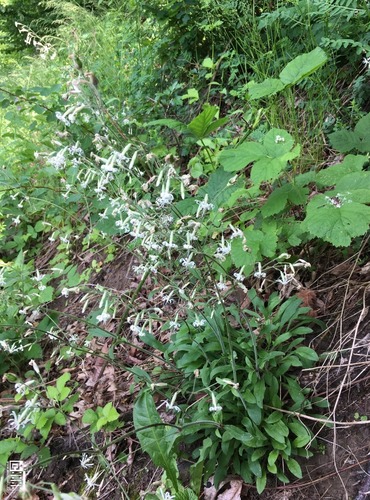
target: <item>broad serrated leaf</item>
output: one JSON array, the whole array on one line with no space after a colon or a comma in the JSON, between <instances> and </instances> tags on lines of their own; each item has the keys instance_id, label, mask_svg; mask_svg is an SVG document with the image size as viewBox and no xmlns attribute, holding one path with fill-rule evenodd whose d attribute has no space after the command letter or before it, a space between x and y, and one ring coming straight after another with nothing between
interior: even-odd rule
<instances>
[{"instance_id":1,"label":"broad serrated leaf","mask_svg":"<svg viewBox=\"0 0 370 500\"><path fill-rule=\"evenodd\" d=\"M341 178L336 184L336 191L343 193L342 196L350 198L353 201L360 201L351 194L356 190L370 190L370 178L370 172L366 171L362 171L360 172L354 172L346 175ZM365 202L370 201L370 191L369 192L368 199L365 199Z\"/></svg>"},{"instance_id":2,"label":"broad serrated leaf","mask_svg":"<svg viewBox=\"0 0 370 500\"><path fill-rule=\"evenodd\" d=\"M229 199L230 195L240 187L238 183L236 183L229 185L229 181L233 176L230 172L226 172L223 168L219 168L211 174L209 179L206 185L202 187L199 191L199 195L202 199L207 194L210 202L214 205L216 209L218 208Z\"/></svg>"},{"instance_id":3,"label":"broad serrated leaf","mask_svg":"<svg viewBox=\"0 0 370 500\"><path fill-rule=\"evenodd\" d=\"M270 96L275 94L284 89L285 85L280 79L272 78L266 78L263 82L259 83L252 83L248 84L248 96L250 100L254 100Z\"/></svg>"},{"instance_id":4,"label":"broad serrated leaf","mask_svg":"<svg viewBox=\"0 0 370 500\"><path fill-rule=\"evenodd\" d=\"M351 173L356 172L362 171L363 166L367 161L367 157L362 155L354 155L348 154L344 159L342 163L339 163L322 170L316 174L316 181L318 185L325 186L332 186L339 182L341 178Z\"/></svg>"},{"instance_id":5,"label":"broad serrated leaf","mask_svg":"<svg viewBox=\"0 0 370 500\"><path fill-rule=\"evenodd\" d=\"M318 47L308 53L299 55L285 66L279 75L280 79L284 85L293 85L310 75L326 63L327 59L328 59L326 53L319 47Z\"/></svg>"},{"instance_id":6,"label":"broad serrated leaf","mask_svg":"<svg viewBox=\"0 0 370 500\"><path fill-rule=\"evenodd\" d=\"M174 442L178 435L177 429L169 429L163 424L157 411L152 397L148 390L144 390L137 398L134 406L133 415L134 426L143 451L149 454L154 464L163 468L166 472L174 487L177 488L177 479L178 473L177 466L171 451Z\"/></svg>"},{"instance_id":7,"label":"broad serrated leaf","mask_svg":"<svg viewBox=\"0 0 370 500\"><path fill-rule=\"evenodd\" d=\"M307 206L307 214L303 224L304 228L314 237L322 238L323 240L332 243L335 247L349 246L353 237L361 236L367 232L370 224L370 208L366 205L356 202L352 202L349 198L345 199L338 197L337 191L333 191L315 196Z\"/></svg>"},{"instance_id":8,"label":"broad serrated leaf","mask_svg":"<svg viewBox=\"0 0 370 500\"><path fill-rule=\"evenodd\" d=\"M272 181L277 179L286 166L287 162L279 158L271 158L265 157L255 162L251 170L250 176L253 183L258 186L263 182L268 181Z\"/></svg>"},{"instance_id":9,"label":"broad serrated leaf","mask_svg":"<svg viewBox=\"0 0 370 500\"><path fill-rule=\"evenodd\" d=\"M251 163L257 160L266 156L266 154L262 144L255 142L245 142L240 145L234 149L227 149L222 151L219 156L219 162L223 167L225 171L230 172L236 172L241 170Z\"/></svg>"},{"instance_id":10,"label":"broad serrated leaf","mask_svg":"<svg viewBox=\"0 0 370 500\"><path fill-rule=\"evenodd\" d=\"M267 155L275 158L280 157L289 152L292 148L294 144L294 139L286 130L282 129L273 128L265 135L263 142L264 147Z\"/></svg>"},{"instance_id":11,"label":"broad serrated leaf","mask_svg":"<svg viewBox=\"0 0 370 500\"><path fill-rule=\"evenodd\" d=\"M338 151L342 153L350 152L354 150L360 150L361 146L361 141L359 136L353 131L343 129L332 133L328 135L330 142L331 146Z\"/></svg>"},{"instance_id":12,"label":"broad serrated leaf","mask_svg":"<svg viewBox=\"0 0 370 500\"><path fill-rule=\"evenodd\" d=\"M306 201L308 194L308 188L306 187L298 186L294 184L286 184L282 186L274 189L274 190L269 197L266 202L262 207L261 211L262 215L266 217L280 213L286 206L290 202L294 205L303 205Z\"/></svg>"},{"instance_id":13,"label":"broad serrated leaf","mask_svg":"<svg viewBox=\"0 0 370 500\"><path fill-rule=\"evenodd\" d=\"M365 138L369 136L370 126L370 113L368 113L368 114L361 118L356 125L354 130L360 137Z\"/></svg>"}]
</instances>

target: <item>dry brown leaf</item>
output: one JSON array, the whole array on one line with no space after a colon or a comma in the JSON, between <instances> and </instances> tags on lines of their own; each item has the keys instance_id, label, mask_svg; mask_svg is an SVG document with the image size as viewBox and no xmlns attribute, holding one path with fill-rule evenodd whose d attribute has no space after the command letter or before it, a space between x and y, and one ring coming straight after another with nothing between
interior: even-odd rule
<instances>
[{"instance_id":1,"label":"dry brown leaf","mask_svg":"<svg viewBox=\"0 0 370 500\"><path fill-rule=\"evenodd\" d=\"M225 491L219 495L217 496L217 500L240 500L241 498L241 494L243 483L241 480L231 480L230 483L230 487Z\"/></svg>"},{"instance_id":2,"label":"dry brown leaf","mask_svg":"<svg viewBox=\"0 0 370 500\"><path fill-rule=\"evenodd\" d=\"M208 481L209 486L204 488L204 500L241 500L241 493L243 484L243 480L232 478L227 478L219 484L217 490L214 485L214 479L212 476ZM218 495L219 491L229 484L230 487Z\"/></svg>"}]
</instances>

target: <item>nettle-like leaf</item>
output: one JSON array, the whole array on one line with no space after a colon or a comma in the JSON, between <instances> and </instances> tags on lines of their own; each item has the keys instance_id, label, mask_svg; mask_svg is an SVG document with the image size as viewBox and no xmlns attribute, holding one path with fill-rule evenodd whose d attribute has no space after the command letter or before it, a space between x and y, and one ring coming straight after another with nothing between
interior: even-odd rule
<instances>
[{"instance_id":1,"label":"nettle-like leaf","mask_svg":"<svg viewBox=\"0 0 370 500\"><path fill-rule=\"evenodd\" d=\"M254 162L250 175L252 182L258 186L263 182L276 180L287 166L287 162L297 157L301 153L299 144L292 149L294 141L291 135L286 131L281 129L273 128L265 136L262 144L250 141L242 144L233 150L225 150L221 152L219 159L221 164L227 172L235 172L241 170L249 164Z\"/></svg>"},{"instance_id":2,"label":"nettle-like leaf","mask_svg":"<svg viewBox=\"0 0 370 500\"><path fill-rule=\"evenodd\" d=\"M370 203L370 193L369 189L356 190L343 192L336 191L329 191L324 194L320 194L314 197L307 206L307 214L303 224L304 227L312 236L320 238L331 243L336 247L345 246L349 246L352 238L365 234L369 228L370 222L370 207L363 203Z\"/></svg>"},{"instance_id":3,"label":"nettle-like leaf","mask_svg":"<svg viewBox=\"0 0 370 500\"><path fill-rule=\"evenodd\" d=\"M287 204L289 203L292 205L303 205L306 201L308 194L308 187L298 186L294 184L288 183L284 185L275 189L271 194L263 206L261 210L262 215L266 217L277 214L283 211Z\"/></svg>"},{"instance_id":4,"label":"nettle-like leaf","mask_svg":"<svg viewBox=\"0 0 370 500\"><path fill-rule=\"evenodd\" d=\"M324 169L317 173L315 179L316 183L320 186L332 186L338 183L341 178L349 174L356 172L361 172L363 167L368 160L366 156L360 155L347 155L342 162Z\"/></svg>"},{"instance_id":5,"label":"nettle-like leaf","mask_svg":"<svg viewBox=\"0 0 370 500\"><path fill-rule=\"evenodd\" d=\"M344 130L339 130L329 135L330 142L333 147L334 148L341 153L350 152L354 150L365 153L370 152L370 137L369 133L370 127L370 113L369 113L359 120L353 131L342 129Z\"/></svg>"}]
</instances>

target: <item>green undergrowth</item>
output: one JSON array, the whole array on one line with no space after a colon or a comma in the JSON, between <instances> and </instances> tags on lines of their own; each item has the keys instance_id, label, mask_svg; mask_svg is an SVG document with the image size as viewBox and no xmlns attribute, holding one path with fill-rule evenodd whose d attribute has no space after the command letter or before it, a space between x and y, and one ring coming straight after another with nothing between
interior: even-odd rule
<instances>
[{"instance_id":1,"label":"green undergrowth","mask_svg":"<svg viewBox=\"0 0 370 500\"><path fill-rule=\"evenodd\" d=\"M302 477L301 460L311 456L317 443L309 421L324 418L328 402L303 384L300 374L320 361L312 336L325 328L296 295L320 268L315 249L334 247L338 255L357 247L370 228L369 115L365 106L370 52L364 24L370 11L366 2L297 2L272 8L269 1L248 7L206 0L199 2L153 2L140 11L135 1L123 7L112 2L92 2L90 8L67 2L45 2L59 18L59 27L43 38L21 25L20 32L30 34L34 56L19 56L17 67L2 73L0 91L2 145L0 179L1 218L0 231L0 371L12 409L4 418L0 447L0 475L13 457L26 461L38 471L52 461L53 437L72 425L83 430L89 446L74 453L80 459L81 487L75 494L58 493L56 484L25 485L24 498L38 488L54 492L57 498L90 498L99 481L132 459L126 450L108 461L105 452L113 442L128 443L134 433L155 466L164 470L159 487L147 486L146 498L199 498L203 482L212 476L216 486L230 473L263 491L271 475L283 483ZM89 406L83 398L84 385L70 373L94 353L119 373L130 373L133 414L130 424L122 418L115 400ZM100 271L114 265L123 251L134 258L130 275L137 288L121 291L95 283ZM125 365L120 354L130 347L151 360L151 369ZM64 328L70 302L80 304L71 316L83 326L83 336ZM190 464L190 481L180 480L179 465L184 460ZM341 88L351 77L357 93L343 95ZM350 56L359 64L355 75L345 67ZM251 29L250 43L244 42L238 30ZM108 352L97 352L96 341L107 341ZM134 498L117 479L124 498ZM298 28L309 19L309 29ZM177 67L170 77L167 67Z\"/></svg>"}]
</instances>

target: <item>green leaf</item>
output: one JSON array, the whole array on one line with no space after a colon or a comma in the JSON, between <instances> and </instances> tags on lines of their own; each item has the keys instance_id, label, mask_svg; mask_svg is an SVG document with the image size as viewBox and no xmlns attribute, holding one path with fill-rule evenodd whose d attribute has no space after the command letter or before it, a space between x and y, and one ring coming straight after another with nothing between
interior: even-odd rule
<instances>
[{"instance_id":1,"label":"green leaf","mask_svg":"<svg viewBox=\"0 0 370 500\"><path fill-rule=\"evenodd\" d=\"M322 170L316 174L316 181L319 185L326 186L332 186L339 182L342 177L354 172L362 171L363 167L367 161L367 157L362 155L354 155L348 154L344 159L342 163L339 163Z\"/></svg>"},{"instance_id":2,"label":"green leaf","mask_svg":"<svg viewBox=\"0 0 370 500\"><path fill-rule=\"evenodd\" d=\"M264 425L264 428L267 434L278 442L284 444L285 442L285 438L288 436L289 432L289 428L285 425L283 421L279 421L273 424L268 424Z\"/></svg>"},{"instance_id":3,"label":"green leaf","mask_svg":"<svg viewBox=\"0 0 370 500\"><path fill-rule=\"evenodd\" d=\"M183 133L187 131L187 126L183 123L177 120L173 119L159 119L157 120L151 121L146 125L151 126L159 125L161 126L165 126L171 129L175 130L180 133Z\"/></svg>"},{"instance_id":4,"label":"green leaf","mask_svg":"<svg viewBox=\"0 0 370 500\"><path fill-rule=\"evenodd\" d=\"M58 399L60 402L65 400L69 395L71 391L71 389L67 387L64 387L61 391Z\"/></svg>"},{"instance_id":5,"label":"green leaf","mask_svg":"<svg viewBox=\"0 0 370 500\"><path fill-rule=\"evenodd\" d=\"M181 96L181 99L189 99L189 103L192 104L195 102L197 102L199 99L199 94L196 88L190 88L187 92L187 93Z\"/></svg>"},{"instance_id":6,"label":"green leaf","mask_svg":"<svg viewBox=\"0 0 370 500\"><path fill-rule=\"evenodd\" d=\"M256 478L256 487L258 494L261 494L264 490L266 486L267 480L266 472L265 474L264 472L261 476Z\"/></svg>"},{"instance_id":7,"label":"green leaf","mask_svg":"<svg viewBox=\"0 0 370 500\"><path fill-rule=\"evenodd\" d=\"M56 384L56 388L60 393L65 386L65 385L71 378L71 374L68 372L65 373L57 379Z\"/></svg>"},{"instance_id":8,"label":"green leaf","mask_svg":"<svg viewBox=\"0 0 370 500\"><path fill-rule=\"evenodd\" d=\"M280 79L284 85L293 85L310 75L326 63L328 58L325 52L319 47L318 47L308 53L304 54L298 56L286 65L286 66L279 75Z\"/></svg>"},{"instance_id":9,"label":"green leaf","mask_svg":"<svg viewBox=\"0 0 370 500\"><path fill-rule=\"evenodd\" d=\"M349 152L355 150L360 150L361 146L361 141L358 135L353 131L343 129L332 133L328 135L330 142L331 146L336 150L342 153Z\"/></svg>"},{"instance_id":10,"label":"green leaf","mask_svg":"<svg viewBox=\"0 0 370 500\"><path fill-rule=\"evenodd\" d=\"M221 168L219 168L211 174L209 179L206 185L202 187L199 191L199 195L202 200L206 194L208 195L209 201L214 205L216 209L223 205L229 198L232 193L238 189L238 184L236 183L229 186L229 181L233 176L231 173L227 172Z\"/></svg>"},{"instance_id":11,"label":"green leaf","mask_svg":"<svg viewBox=\"0 0 370 500\"><path fill-rule=\"evenodd\" d=\"M221 152L219 156L219 160L225 171L230 172L236 172L244 168L249 164L261 158L264 158L266 155L265 151L263 147L260 143L249 141L251 142L245 142L240 145L234 149L226 149Z\"/></svg>"},{"instance_id":12,"label":"green leaf","mask_svg":"<svg viewBox=\"0 0 370 500\"><path fill-rule=\"evenodd\" d=\"M260 379L255 385L253 391L254 395L256 399L256 403L262 410L263 408L263 404L266 388L265 383L263 379Z\"/></svg>"},{"instance_id":13,"label":"green leaf","mask_svg":"<svg viewBox=\"0 0 370 500\"><path fill-rule=\"evenodd\" d=\"M47 394L50 400L51 399L57 401L58 401L59 396L59 392L56 387L52 386L47 386L46 391L47 389Z\"/></svg>"},{"instance_id":14,"label":"green leaf","mask_svg":"<svg viewBox=\"0 0 370 500\"><path fill-rule=\"evenodd\" d=\"M279 451L277 450L273 450L269 453L268 458L268 463L270 466L274 465L276 461L279 456Z\"/></svg>"},{"instance_id":15,"label":"green leaf","mask_svg":"<svg viewBox=\"0 0 370 500\"><path fill-rule=\"evenodd\" d=\"M316 362L319 360L319 356L317 354L314 350L310 348L305 346L302 346L297 348L294 352L295 354L304 359Z\"/></svg>"},{"instance_id":16,"label":"green leaf","mask_svg":"<svg viewBox=\"0 0 370 500\"><path fill-rule=\"evenodd\" d=\"M108 423L107 418L103 416L103 417L98 418L98 419L95 425L96 429L96 431L99 431L102 427Z\"/></svg>"},{"instance_id":17,"label":"green leaf","mask_svg":"<svg viewBox=\"0 0 370 500\"><path fill-rule=\"evenodd\" d=\"M96 413L96 412L91 409L89 409L85 411L84 414L82 418L82 422L86 424L93 424L97 421L98 417Z\"/></svg>"},{"instance_id":18,"label":"green leaf","mask_svg":"<svg viewBox=\"0 0 370 500\"><path fill-rule=\"evenodd\" d=\"M294 184L286 184L282 186L274 189L274 190L268 198L261 210L262 214L266 217L280 213L286 206L289 202L293 205L301 205L305 204L307 198L308 192L308 187L301 187Z\"/></svg>"},{"instance_id":19,"label":"green leaf","mask_svg":"<svg viewBox=\"0 0 370 500\"><path fill-rule=\"evenodd\" d=\"M172 429L166 429L165 425L161 425L162 422L157 411L152 397L148 390L144 390L138 397L134 405L133 416L134 426L143 451L149 454L154 464L165 469L167 476L171 481L174 487L177 489L178 479L177 481L178 472L176 462L173 457L172 448L174 442L178 435L178 430Z\"/></svg>"},{"instance_id":20,"label":"green leaf","mask_svg":"<svg viewBox=\"0 0 370 500\"><path fill-rule=\"evenodd\" d=\"M187 127L190 132L198 139L202 139L207 136L207 131L211 124L215 116L220 109L216 106L205 105L203 111L195 118L189 123Z\"/></svg>"},{"instance_id":21,"label":"green leaf","mask_svg":"<svg viewBox=\"0 0 370 500\"><path fill-rule=\"evenodd\" d=\"M57 412L54 418L55 423L59 425L65 425L67 421L66 417L63 413L59 412Z\"/></svg>"},{"instance_id":22,"label":"green leaf","mask_svg":"<svg viewBox=\"0 0 370 500\"><path fill-rule=\"evenodd\" d=\"M303 227L313 236L320 238L331 243L337 247L350 245L352 238L365 234L369 228L370 222L370 207L360 203L352 202L350 192L344 196L340 195L335 191L331 191L324 194L320 194L314 197L308 205L306 218L303 222Z\"/></svg>"},{"instance_id":23,"label":"green leaf","mask_svg":"<svg viewBox=\"0 0 370 500\"><path fill-rule=\"evenodd\" d=\"M275 158L281 157L287 153L291 150L294 144L294 140L292 136L284 129L273 128L265 135L263 142L264 148L267 156Z\"/></svg>"},{"instance_id":24,"label":"green leaf","mask_svg":"<svg viewBox=\"0 0 370 500\"><path fill-rule=\"evenodd\" d=\"M263 82L259 83L251 82L247 85L248 91L248 98L251 100L258 99L270 96L275 94L280 91L284 89L285 85L280 79L270 78L266 78Z\"/></svg>"},{"instance_id":25,"label":"green leaf","mask_svg":"<svg viewBox=\"0 0 370 500\"><path fill-rule=\"evenodd\" d=\"M370 113L368 113L368 114L361 118L356 125L354 130L361 138L365 138L368 137L370 128Z\"/></svg>"},{"instance_id":26,"label":"green leaf","mask_svg":"<svg viewBox=\"0 0 370 500\"><path fill-rule=\"evenodd\" d=\"M300 479L302 478L302 472L301 468L299 464L296 460L292 458L289 458L285 460L285 461L290 472L295 476Z\"/></svg>"},{"instance_id":27,"label":"green leaf","mask_svg":"<svg viewBox=\"0 0 370 500\"><path fill-rule=\"evenodd\" d=\"M234 439L247 446L248 446L253 438L251 434L236 426L230 425L225 425L224 428L225 432L223 433L222 440L224 441L228 441L232 439Z\"/></svg>"}]
</instances>

